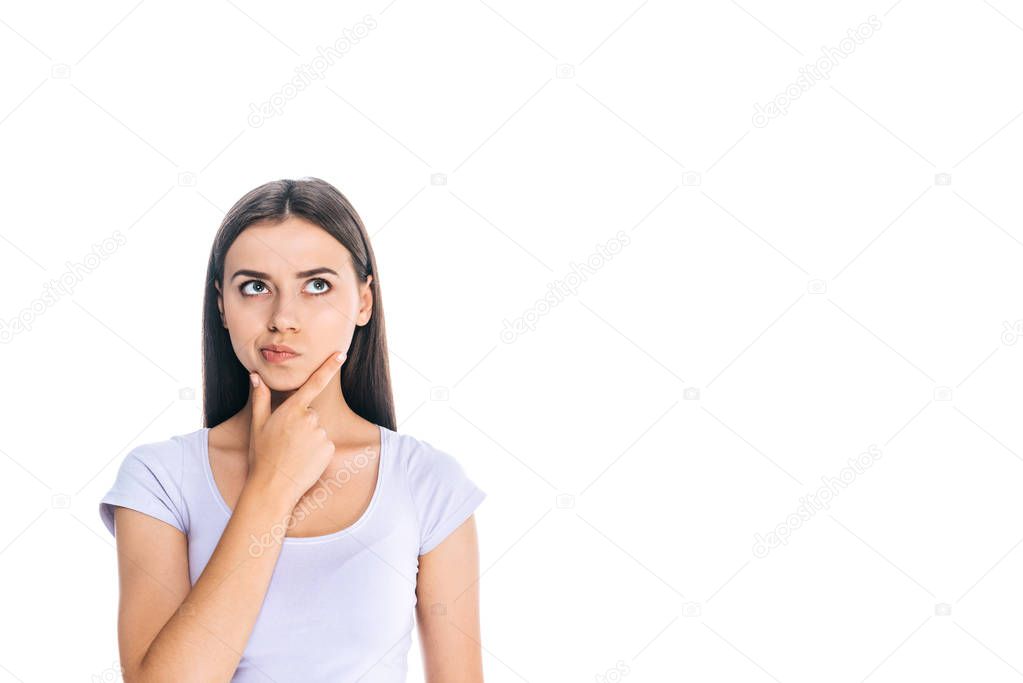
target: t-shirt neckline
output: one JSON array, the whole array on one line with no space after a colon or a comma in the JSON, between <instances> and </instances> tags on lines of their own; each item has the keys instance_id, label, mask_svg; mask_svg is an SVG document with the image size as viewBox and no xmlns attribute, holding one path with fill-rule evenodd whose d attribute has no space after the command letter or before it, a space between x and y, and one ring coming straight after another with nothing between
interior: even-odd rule
<instances>
[{"instance_id":1,"label":"t-shirt neckline","mask_svg":"<svg viewBox=\"0 0 1023 683\"><path fill-rule=\"evenodd\" d=\"M380 446L378 456L378 469L375 487L368 506L361 516L352 524L343 529L324 535L305 537L292 537L284 536L282 539L285 545L295 545L328 542L344 536L361 527L370 516L376 506L382 490L386 471L384 454L387 449L387 429L381 425L377 425L380 433ZM228 518L232 517L233 512L222 495L215 481L209 455L209 437L210 427L203 427L196 432L199 437L204 471L210 491L219 506Z\"/></svg>"}]
</instances>

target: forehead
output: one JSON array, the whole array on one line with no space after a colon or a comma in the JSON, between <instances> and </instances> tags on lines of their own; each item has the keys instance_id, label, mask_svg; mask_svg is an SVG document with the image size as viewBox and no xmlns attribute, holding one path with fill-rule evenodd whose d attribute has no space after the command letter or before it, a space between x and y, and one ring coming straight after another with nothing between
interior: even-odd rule
<instances>
[{"instance_id":1,"label":"forehead","mask_svg":"<svg viewBox=\"0 0 1023 683\"><path fill-rule=\"evenodd\" d=\"M284 278L293 278L295 272L322 266L332 267L339 272L352 267L350 253L340 242L316 224L303 218L292 216L280 223L254 223L243 230L229 248L225 258L225 277L230 277L235 270L244 268L263 271Z\"/></svg>"}]
</instances>

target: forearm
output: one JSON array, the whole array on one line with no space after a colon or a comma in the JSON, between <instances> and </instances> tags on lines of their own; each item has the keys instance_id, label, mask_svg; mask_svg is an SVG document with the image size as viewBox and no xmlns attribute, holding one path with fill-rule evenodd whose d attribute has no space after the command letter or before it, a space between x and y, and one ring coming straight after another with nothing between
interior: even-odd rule
<instances>
[{"instance_id":1,"label":"forearm","mask_svg":"<svg viewBox=\"0 0 1023 683\"><path fill-rule=\"evenodd\" d=\"M295 506L288 490L273 482L251 481L246 483L232 515L208 563L179 608L167 622L150 645L140 665L140 680L144 682L193 680L210 681L229 681L237 668L264 600L281 548L283 531L274 536L273 529L280 529Z\"/></svg>"}]
</instances>

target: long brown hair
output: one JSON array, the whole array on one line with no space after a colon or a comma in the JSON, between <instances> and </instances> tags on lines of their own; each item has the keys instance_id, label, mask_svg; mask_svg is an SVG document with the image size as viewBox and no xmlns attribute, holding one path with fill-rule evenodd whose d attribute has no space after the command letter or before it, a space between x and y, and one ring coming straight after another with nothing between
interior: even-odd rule
<instances>
[{"instance_id":1,"label":"long brown hair","mask_svg":"<svg viewBox=\"0 0 1023 683\"><path fill-rule=\"evenodd\" d=\"M380 282L374 255L362 220L346 197L332 185L318 178L303 178L297 180L285 179L269 182L249 191L227 212L214 239L208 264L203 309L203 349L204 427L213 427L240 411L248 400L249 390L248 372L234 353L228 330L223 327L217 301L216 282L223 291L224 260L229 247L244 229L256 222L280 223L290 216L299 216L317 225L335 238L350 252L357 276L362 283L372 274L371 288L373 303L372 316L366 325L356 327L347 358L341 372L341 388L348 406L362 418L392 430L397 429L389 370Z\"/></svg>"}]
</instances>

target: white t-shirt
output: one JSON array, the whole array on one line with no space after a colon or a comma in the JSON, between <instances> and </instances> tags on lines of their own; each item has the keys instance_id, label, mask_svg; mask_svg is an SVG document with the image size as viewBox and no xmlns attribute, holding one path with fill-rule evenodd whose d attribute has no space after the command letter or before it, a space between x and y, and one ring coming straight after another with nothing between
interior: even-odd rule
<instances>
[{"instance_id":1,"label":"white t-shirt","mask_svg":"<svg viewBox=\"0 0 1023 683\"><path fill-rule=\"evenodd\" d=\"M346 529L324 536L288 538L283 524L272 532L284 540L263 605L232 682L304 681L309 683L358 680L362 683L404 683L414 621L419 556L433 549L472 514L487 495L466 474L458 460L424 441L381 426L380 464L375 491L364 514ZM141 511L178 529L187 535L190 580L193 586L206 566L232 514L215 483L208 454L208 427L165 440L137 446L124 457L113 485L99 503L100 517L114 535L114 505ZM268 539L253 539L250 552L260 552ZM344 474L330 481L343 487Z\"/></svg>"}]
</instances>

